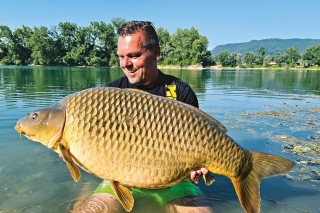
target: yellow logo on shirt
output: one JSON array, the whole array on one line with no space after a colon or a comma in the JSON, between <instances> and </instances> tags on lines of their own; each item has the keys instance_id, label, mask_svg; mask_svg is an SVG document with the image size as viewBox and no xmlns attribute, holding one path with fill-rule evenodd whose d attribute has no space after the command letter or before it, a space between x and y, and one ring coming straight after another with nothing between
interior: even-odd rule
<instances>
[{"instance_id":1,"label":"yellow logo on shirt","mask_svg":"<svg viewBox=\"0 0 320 213\"><path fill-rule=\"evenodd\" d=\"M166 85L167 90L166 91L166 97L170 99L176 100L177 99L176 86L177 85Z\"/></svg>"}]
</instances>

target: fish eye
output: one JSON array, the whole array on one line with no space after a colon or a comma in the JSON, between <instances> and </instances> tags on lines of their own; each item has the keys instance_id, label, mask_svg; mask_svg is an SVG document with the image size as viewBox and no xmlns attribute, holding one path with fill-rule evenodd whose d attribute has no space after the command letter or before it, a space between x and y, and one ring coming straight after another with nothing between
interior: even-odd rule
<instances>
[{"instance_id":1,"label":"fish eye","mask_svg":"<svg viewBox=\"0 0 320 213\"><path fill-rule=\"evenodd\" d=\"M38 116L38 113L32 113L31 116L31 117L34 121ZM29 112L28 114L30 115Z\"/></svg>"}]
</instances>

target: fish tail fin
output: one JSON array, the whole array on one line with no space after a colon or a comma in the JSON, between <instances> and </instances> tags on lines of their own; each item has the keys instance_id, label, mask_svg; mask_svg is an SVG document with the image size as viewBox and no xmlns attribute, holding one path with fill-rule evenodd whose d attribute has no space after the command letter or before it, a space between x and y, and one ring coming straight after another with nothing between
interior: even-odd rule
<instances>
[{"instance_id":1,"label":"fish tail fin","mask_svg":"<svg viewBox=\"0 0 320 213\"><path fill-rule=\"evenodd\" d=\"M286 174L293 168L294 164L293 162L287 159L280 157L268 154L257 152L252 152L252 167L247 176L239 178L231 178L233 184L241 205L246 212L247 213L256 213L260 212L260 183L261 179L272 176L282 174Z\"/></svg>"}]
</instances>

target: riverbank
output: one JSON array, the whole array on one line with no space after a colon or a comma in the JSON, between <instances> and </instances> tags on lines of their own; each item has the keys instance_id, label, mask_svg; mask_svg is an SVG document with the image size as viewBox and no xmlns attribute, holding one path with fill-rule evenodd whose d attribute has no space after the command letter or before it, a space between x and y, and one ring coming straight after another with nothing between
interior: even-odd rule
<instances>
[{"instance_id":1,"label":"riverbank","mask_svg":"<svg viewBox=\"0 0 320 213\"><path fill-rule=\"evenodd\" d=\"M159 70L160 69L179 69L198 70L208 69L217 70L238 70L242 69L253 70L262 70L266 69L271 70L295 70L300 71L307 70L320 71L320 66L316 66L307 68L301 67L278 67L274 66L264 67L238 67L240 66L234 67L223 67L220 65L211 66L207 67L204 67L200 65L181 66L177 65L158 65ZM75 66L73 67L78 67L107 68L120 68L118 67L108 67L102 66L104 67L84 66ZM30 64L24 66L34 67L32 66L39 67L49 67L51 66L41 65ZM22 66L20 65L8 65L0 64L0 66ZM58 66L54 66L52 67L56 67ZM63 67L65 66L60 66Z\"/></svg>"},{"instance_id":2,"label":"riverbank","mask_svg":"<svg viewBox=\"0 0 320 213\"><path fill-rule=\"evenodd\" d=\"M206 69L206 68L200 65L193 65L187 66L171 65L158 65L158 68L161 69L190 69L199 70Z\"/></svg>"},{"instance_id":3,"label":"riverbank","mask_svg":"<svg viewBox=\"0 0 320 213\"><path fill-rule=\"evenodd\" d=\"M320 71L320 67L318 66L311 67L307 68L301 67L279 67L275 66L263 67L238 67L240 66L234 67L222 67L221 65L217 65L208 67L204 67L200 65L181 66L177 65L168 65L162 66L164 65L158 65L158 68L163 69L180 69L199 70L205 69L220 70L238 70L242 69L255 70L259 69L260 70L266 69L282 70L296 70L300 71L305 70L311 70Z\"/></svg>"},{"instance_id":4,"label":"riverbank","mask_svg":"<svg viewBox=\"0 0 320 213\"><path fill-rule=\"evenodd\" d=\"M308 70L320 71L320 67L311 67L307 68L301 67L277 67L273 66L267 67L238 67L240 66L234 67L223 67L219 65L215 65L217 66L211 66L206 68L202 68L205 69L222 70L238 70L242 69L251 70L266 70L264 69L273 70L295 70L299 71Z\"/></svg>"}]
</instances>

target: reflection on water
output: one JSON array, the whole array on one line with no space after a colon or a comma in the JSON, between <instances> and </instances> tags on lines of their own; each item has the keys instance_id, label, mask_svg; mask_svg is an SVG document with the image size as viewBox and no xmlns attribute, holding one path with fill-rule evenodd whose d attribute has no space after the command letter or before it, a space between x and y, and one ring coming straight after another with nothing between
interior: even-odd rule
<instances>
[{"instance_id":1,"label":"reflection on water","mask_svg":"<svg viewBox=\"0 0 320 213\"><path fill-rule=\"evenodd\" d=\"M299 162L290 175L264 179L261 184L262 212L320 212L320 173L317 161L320 157L316 149L319 145L320 106L319 98L320 92L320 72L308 71L245 70L226 70L222 71L208 70L162 70L165 72L181 78L192 86L199 98L200 108L221 121L229 130L228 134L236 140L239 144L248 149L277 154ZM52 104L66 95L88 87L103 86L109 82L118 78L123 75L120 69L98 68L36 67L0 67L0 208L0 212L69 212L74 202L82 195L89 194L101 181L83 171L81 181L74 183L64 162L55 154L43 146L18 135L13 128L16 121L30 111ZM215 212L243 212L230 181L226 178L217 176L216 182L208 188L202 181L199 185L210 201ZM293 152L291 148L296 145L313 148L314 152L305 153Z\"/></svg>"}]
</instances>

